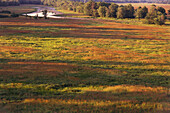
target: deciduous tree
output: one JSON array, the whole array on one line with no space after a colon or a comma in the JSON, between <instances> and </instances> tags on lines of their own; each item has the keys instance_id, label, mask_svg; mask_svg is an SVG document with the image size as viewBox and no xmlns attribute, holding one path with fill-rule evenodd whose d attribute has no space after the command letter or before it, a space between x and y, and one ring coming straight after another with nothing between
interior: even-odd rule
<instances>
[{"instance_id":1,"label":"deciduous tree","mask_svg":"<svg viewBox=\"0 0 170 113\"><path fill-rule=\"evenodd\" d=\"M117 18L121 19L125 18L125 12L124 7L118 7L117 16Z\"/></svg>"},{"instance_id":2,"label":"deciduous tree","mask_svg":"<svg viewBox=\"0 0 170 113\"><path fill-rule=\"evenodd\" d=\"M101 17L105 17L106 15L107 7L103 6L100 6L98 10L99 16Z\"/></svg>"},{"instance_id":3,"label":"deciduous tree","mask_svg":"<svg viewBox=\"0 0 170 113\"><path fill-rule=\"evenodd\" d=\"M110 17L112 17L116 18L117 15L116 14L118 9L118 5L116 4L111 4L109 7Z\"/></svg>"}]
</instances>

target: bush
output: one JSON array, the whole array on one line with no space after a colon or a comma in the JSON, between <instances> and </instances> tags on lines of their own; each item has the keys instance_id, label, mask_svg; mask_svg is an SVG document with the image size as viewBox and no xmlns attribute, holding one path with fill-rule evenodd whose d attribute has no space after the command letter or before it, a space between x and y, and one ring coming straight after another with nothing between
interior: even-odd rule
<instances>
[{"instance_id":1,"label":"bush","mask_svg":"<svg viewBox=\"0 0 170 113\"><path fill-rule=\"evenodd\" d=\"M145 23L150 24L156 24L161 25L165 24L165 21L166 17L164 13L163 12L162 10L161 12L157 10L155 6L152 6L151 10L150 11L145 18L146 19Z\"/></svg>"},{"instance_id":2,"label":"bush","mask_svg":"<svg viewBox=\"0 0 170 113\"><path fill-rule=\"evenodd\" d=\"M164 14L160 14L157 16L158 17L154 19L154 23L158 25L162 25L165 24L165 15Z\"/></svg>"},{"instance_id":3,"label":"bush","mask_svg":"<svg viewBox=\"0 0 170 113\"><path fill-rule=\"evenodd\" d=\"M12 13L11 16L12 17L19 17L19 14Z\"/></svg>"}]
</instances>

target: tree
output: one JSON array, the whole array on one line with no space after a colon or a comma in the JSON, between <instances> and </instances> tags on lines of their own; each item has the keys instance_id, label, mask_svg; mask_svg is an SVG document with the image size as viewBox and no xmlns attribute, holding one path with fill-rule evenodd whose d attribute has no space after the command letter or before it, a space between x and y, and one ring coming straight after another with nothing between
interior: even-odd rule
<instances>
[{"instance_id":1,"label":"tree","mask_svg":"<svg viewBox=\"0 0 170 113\"><path fill-rule=\"evenodd\" d=\"M162 7L158 7L158 9L157 10L163 14L166 14L166 10Z\"/></svg>"},{"instance_id":2,"label":"tree","mask_svg":"<svg viewBox=\"0 0 170 113\"><path fill-rule=\"evenodd\" d=\"M145 18L148 12L148 10L145 6L142 8L140 7L136 9L135 16L135 17L139 19L144 18Z\"/></svg>"},{"instance_id":3,"label":"tree","mask_svg":"<svg viewBox=\"0 0 170 113\"><path fill-rule=\"evenodd\" d=\"M27 12L25 16L27 18L28 17Z\"/></svg>"},{"instance_id":4,"label":"tree","mask_svg":"<svg viewBox=\"0 0 170 113\"><path fill-rule=\"evenodd\" d=\"M93 13L92 8L92 1L88 1L90 2L85 3L84 9L84 13L87 15L92 16Z\"/></svg>"},{"instance_id":5,"label":"tree","mask_svg":"<svg viewBox=\"0 0 170 113\"><path fill-rule=\"evenodd\" d=\"M42 11L45 19L47 19L47 12L49 11L45 10L43 11Z\"/></svg>"},{"instance_id":6,"label":"tree","mask_svg":"<svg viewBox=\"0 0 170 113\"><path fill-rule=\"evenodd\" d=\"M83 5L81 5L77 7L76 11L80 13L84 13L84 9Z\"/></svg>"},{"instance_id":7,"label":"tree","mask_svg":"<svg viewBox=\"0 0 170 113\"><path fill-rule=\"evenodd\" d=\"M13 17L19 17L19 14L12 13L10 16Z\"/></svg>"},{"instance_id":8,"label":"tree","mask_svg":"<svg viewBox=\"0 0 170 113\"><path fill-rule=\"evenodd\" d=\"M125 18L134 18L134 11L135 13L134 7L130 4L124 7L125 14Z\"/></svg>"},{"instance_id":9,"label":"tree","mask_svg":"<svg viewBox=\"0 0 170 113\"><path fill-rule=\"evenodd\" d=\"M140 19L144 16L142 14L143 12L141 7L137 8L137 9L135 13L135 17L139 19Z\"/></svg>"},{"instance_id":10,"label":"tree","mask_svg":"<svg viewBox=\"0 0 170 113\"><path fill-rule=\"evenodd\" d=\"M124 7L118 7L117 16L117 18L121 19L125 18L125 14Z\"/></svg>"},{"instance_id":11,"label":"tree","mask_svg":"<svg viewBox=\"0 0 170 113\"><path fill-rule=\"evenodd\" d=\"M38 19L38 14L34 16L34 19Z\"/></svg>"},{"instance_id":12,"label":"tree","mask_svg":"<svg viewBox=\"0 0 170 113\"><path fill-rule=\"evenodd\" d=\"M107 7L106 12L106 17L111 17L111 13L109 9Z\"/></svg>"},{"instance_id":13,"label":"tree","mask_svg":"<svg viewBox=\"0 0 170 113\"><path fill-rule=\"evenodd\" d=\"M154 20L157 16L157 11L156 6L152 5L151 9L150 10L150 11L145 18L146 18L146 23L150 24L154 24Z\"/></svg>"},{"instance_id":14,"label":"tree","mask_svg":"<svg viewBox=\"0 0 170 113\"><path fill-rule=\"evenodd\" d=\"M161 13L163 12L158 12L158 14L156 18L154 18L154 23L160 25L161 25L165 24L165 20L166 18L164 14Z\"/></svg>"},{"instance_id":15,"label":"tree","mask_svg":"<svg viewBox=\"0 0 170 113\"><path fill-rule=\"evenodd\" d=\"M142 9L142 18L145 18L148 12L148 9L145 5Z\"/></svg>"},{"instance_id":16,"label":"tree","mask_svg":"<svg viewBox=\"0 0 170 113\"><path fill-rule=\"evenodd\" d=\"M150 11L145 18L146 18L146 23L151 24L156 24L161 25L165 24L165 20L166 18L165 14L161 13L163 12L158 11L158 9L156 9L156 6L152 6L150 10Z\"/></svg>"},{"instance_id":17,"label":"tree","mask_svg":"<svg viewBox=\"0 0 170 113\"><path fill-rule=\"evenodd\" d=\"M103 6L100 6L98 10L99 16L101 17L105 17L106 15L107 7Z\"/></svg>"},{"instance_id":18,"label":"tree","mask_svg":"<svg viewBox=\"0 0 170 113\"><path fill-rule=\"evenodd\" d=\"M116 17L117 15L116 14L118 9L118 5L116 4L112 4L109 6L110 16L111 17L117 18Z\"/></svg>"},{"instance_id":19,"label":"tree","mask_svg":"<svg viewBox=\"0 0 170 113\"><path fill-rule=\"evenodd\" d=\"M93 15L91 16L98 17L99 17L99 13L98 13L97 9L93 9Z\"/></svg>"},{"instance_id":20,"label":"tree","mask_svg":"<svg viewBox=\"0 0 170 113\"><path fill-rule=\"evenodd\" d=\"M168 11L168 14L170 14L170 8Z\"/></svg>"},{"instance_id":21,"label":"tree","mask_svg":"<svg viewBox=\"0 0 170 113\"><path fill-rule=\"evenodd\" d=\"M99 9L100 6L110 7L108 6L112 5L110 3L102 2L98 2L97 4Z\"/></svg>"}]
</instances>

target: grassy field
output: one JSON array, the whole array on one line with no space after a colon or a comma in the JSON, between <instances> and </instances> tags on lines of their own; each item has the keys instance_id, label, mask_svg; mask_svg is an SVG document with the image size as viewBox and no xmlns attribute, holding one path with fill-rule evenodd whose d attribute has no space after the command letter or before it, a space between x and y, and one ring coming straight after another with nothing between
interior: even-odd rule
<instances>
[{"instance_id":1,"label":"grassy field","mask_svg":"<svg viewBox=\"0 0 170 113\"><path fill-rule=\"evenodd\" d=\"M0 112L5 113L43 113L64 113L79 112L90 113L94 112L113 113L126 113L124 112L135 113L151 112L158 113L165 113L170 111L170 100L169 98L170 94L169 90L170 84L170 67L169 62L170 44L169 46L170 29L169 22L165 25L160 26L154 25L137 25L125 24L118 20L96 19L37 19L37 20L24 17L19 17L17 18L0 18L0 102ZM22 7L21 13L25 12L25 7Z\"/></svg>"}]
</instances>

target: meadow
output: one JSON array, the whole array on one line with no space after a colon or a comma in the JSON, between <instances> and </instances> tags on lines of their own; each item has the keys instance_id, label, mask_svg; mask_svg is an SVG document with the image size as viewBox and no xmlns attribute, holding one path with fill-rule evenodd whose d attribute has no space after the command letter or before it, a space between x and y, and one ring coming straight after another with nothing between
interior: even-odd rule
<instances>
[{"instance_id":1,"label":"meadow","mask_svg":"<svg viewBox=\"0 0 170 113\"><path fill-rule=\"evenodd\" d=\"M0 112L5 113L26 113L24 112L33 113L73 113L77 112L88 113L98 112L109 113L122 113L126 112L133 113L154 112L155 113L165 113L170 111L170 102L169 98L170 94L169 90L170 84L170 69L169 60L170 47L169 43L170 31L169 20L164 26L140 24L133 25L133 20L128 20L94 19L90 18L80 19L34 19L21 16L16 18L0 18ZM16 8L16 13L25 13L27 6L21 6L20 9ZM32 9L27 12L34 11L34 9ZM125 24L127 20L130 24Z\"/></svg>"}]
</instances>

